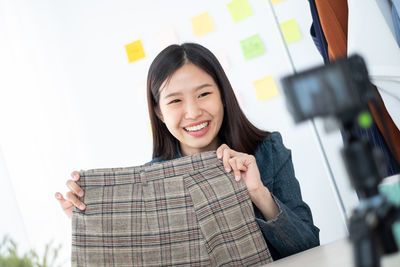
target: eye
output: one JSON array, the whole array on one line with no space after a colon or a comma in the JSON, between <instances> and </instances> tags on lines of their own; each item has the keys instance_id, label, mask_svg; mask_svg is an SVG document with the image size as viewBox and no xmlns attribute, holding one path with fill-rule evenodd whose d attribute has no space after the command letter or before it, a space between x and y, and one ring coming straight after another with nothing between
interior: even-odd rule
<instances>
[{"instance_id":1,"label":"eye","mask_svg":"<svg viewBox=\"0 0 400 267\"><path fill-rule=\"evenodd\" d=\"M175 99L171 101L167 104L171 104L180 102L182 100L176 99Z\"/></svg>"},{"instance_id":2,"label":"eye","mask_svg":"<svg viewBox=\"0 0 400 267\"><path fill-rule=\"evenodd\" d=\"M200 93L199 97L203 97L211 93L209 92L205 92L201 94Z\"/></svg>"}]
</instances>

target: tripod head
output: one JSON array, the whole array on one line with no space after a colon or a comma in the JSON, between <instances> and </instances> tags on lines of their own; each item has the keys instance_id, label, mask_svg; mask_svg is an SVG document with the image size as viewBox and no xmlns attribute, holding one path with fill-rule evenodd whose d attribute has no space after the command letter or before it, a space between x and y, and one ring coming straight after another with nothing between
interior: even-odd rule
<instances>
[{"instance_id":1,"label":"tripod head","mask_svg":"<svg viewBox=\"0 0 400 267\"><path fill-rule=\"evenodd\" d=\"M352 134L352 129L356 125L367 129L372 123L372 119L368 111L368 102L376 101L377 95L369 79L367 69L361 56L355 55L348 58L340 59L328 65L311 69L282 79L282 83L286 98L288 108L296 123L317 117L333 117L339 122L344 138L344 146L341 152L350 180L360 199L360 204L353 212L349 221L350 238L353 244L356 266L380 266L380 256L399 251L393 235L392 226L396 219L400 219L400 208L396 208L383 196L379 194L378 186L382 180L386 169L383 155L373 150L368 140L363 140Z\"/></svg>"}]
</instances>

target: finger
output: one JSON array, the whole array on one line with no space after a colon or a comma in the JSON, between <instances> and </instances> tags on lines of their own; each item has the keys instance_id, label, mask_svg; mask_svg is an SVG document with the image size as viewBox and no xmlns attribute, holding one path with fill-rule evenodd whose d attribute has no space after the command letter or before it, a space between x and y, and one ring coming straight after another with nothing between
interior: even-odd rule
<instances>
[{"instance_id":1,"label":"finger","mask_svg":"<svg viewBox=\"0 0 400 267\"><path fill-rule=\"evenodd\" d=\"M55 193L55 198L60 202L58 203L62 203L62 201L66 201L65 200L62 194L58 192Z\"/></svg>"},{"instance_id":2,"label":"finger","mask_svg":"<svg viewBox=\"0 0 400 267\"><path fill-rule=\"evenodd\" d=\"M80 175L79 172L75 171L74 170L71 174L72 180L74 181L78 181L80 179Z\"/></svg>"},{"instance_id":3,"label":"finger","mask_svg":"<svg viewBox=\"0 0 400 267\"><path fill-rule=\"evenodd\" d=\"M229 151L231 150L228 148L227 148L223 150L223 163L225 170L229 173L231 170L230 164L229 163L230 155Z\"/></svg>"},{"instance_id":4,"label":"finger","mask_svg":"<svg viewBox=\"0 0 400 267\"><path fill-rule=\"evenodd\" d=\"M235 158L231 158L229 161L229 163L231 166L234 173L235 179L236 181L240 181L241 175L241 173L237 166L237 159Z\"/></svg>"},{"instance_id":5,"label":"finger","mask_svg":"<svg viewBox=\"0 0 400 267\"><path fill-rule=\"evenodd\" d=\"M248 168L247 167L244 163L244 160L243 159L239 159L236 161L237 169L244 172L247 171Z\"/></svg>"},{"instance_id":6,"label":"finger","mask_svg":"<svg viewBox=\"0 0 400 267\"><path fill-rule=\"evenodd\" d=\"M221 144L223 145L219 146L217 150L216 151L216 152L218 159L221 159L223 155L223 151L228 148L230 148L225 144Z\"/></svg>"},{"instance_id":7,"label":"finger","mask_svg":"<svg viewBox=\"0 0 400 267\"><path fill-rule=\"evenodd\" d=\"M83 197L84 193L84 192L80 186L79 188L79 186L76 182L72 180L68 180L66 184L69 189L73 192L80 197Z\"/></svg>"},{"instance_id":8,"label":"finger","mask_svg":"<svg viewBox=\"0 0 400 267\"><path fill-rule=\"evenodd\" d=\"M65 199L64 198L62 194L58 192L55 194L55 198L57 199L63 210L65 210L69 208L74 205L72 203Z\"/></svg>"},{"instance_id":9,"label":"finger","mask_svg":"<svg viewBox=\"0 0 400 267\"><path fill-rule=\"evenodd\" d=\"M74 193L70 191L66 193L66 199L70 202L76 207L81 210L84 210L86 207L86 205L78 199Z\"/></svg>"}]
</instances>

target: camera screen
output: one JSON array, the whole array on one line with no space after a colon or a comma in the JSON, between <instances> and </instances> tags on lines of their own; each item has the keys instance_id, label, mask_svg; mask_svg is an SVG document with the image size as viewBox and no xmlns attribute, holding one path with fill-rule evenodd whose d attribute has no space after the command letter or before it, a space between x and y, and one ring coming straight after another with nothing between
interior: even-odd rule
<instances>
[{"instance_id":1,"label":"camera screen","mask_svg":"<svg viewBox=\"0 0 400 267\"><path fill-rule=\"evenodd\" d=\"M366 103L365 99L369 89L369 80L367 71L364 63L359 56L354 56L350 58L339 60L328 65L311 69L300 73L283 78L282 83L286 97L289 110L294 118L296 122L298 122L318 116L339 116L346 114L353 113Z\"/></svg>"},{"instance_id":2,"label":"camera screen","mask_svg":"<svg viewBox=\"0 0 400 267\"><path fill-rule=\"evenodd\" d=\"M351 97L346 89L346 83L342 74L339 69L330 69L329 71L325 71L313 74L307 74L303 76L299 76L292 80L292 84L295 97L298 101L298 106L303 116L308 118L316 114L325 115L332 114L339 110L345 109L351 102Z\"/></svg>"}]
</instances>

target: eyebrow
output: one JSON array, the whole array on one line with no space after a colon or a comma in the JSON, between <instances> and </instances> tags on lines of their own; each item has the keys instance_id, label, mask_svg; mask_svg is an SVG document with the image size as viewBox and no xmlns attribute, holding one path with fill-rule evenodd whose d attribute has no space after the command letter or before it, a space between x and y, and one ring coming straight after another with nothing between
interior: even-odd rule
<instances>
[{"instance_id":1,"label":"eyebrow","mask_svg":"<svg viewBox=\"0 0 400 267\"><path fill-rule=\"evenodd\" d=\"M203 84L195 88L195 92L196 91L200 90L206 87L210 87L213 85L211 84L205 83L207 84ZM174 92L172 93L171 93L165 96L164 99L172 97L179 95L180 95L180 93Z\"/></svg>"}]
</instances>

